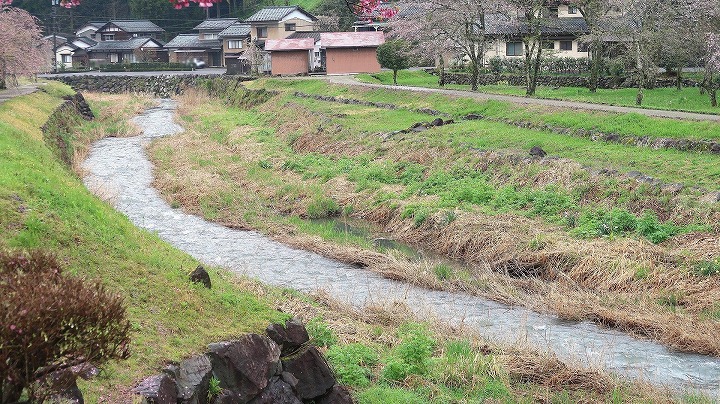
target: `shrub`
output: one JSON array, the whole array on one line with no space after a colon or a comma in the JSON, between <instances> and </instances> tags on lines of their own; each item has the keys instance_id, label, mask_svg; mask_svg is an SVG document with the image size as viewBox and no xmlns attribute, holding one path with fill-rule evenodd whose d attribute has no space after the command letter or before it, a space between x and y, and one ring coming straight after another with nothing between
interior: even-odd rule
<instances>
[{"instance_id":1,"label":"shrub","mask_svg":"<svg viewBox=\"0 0 720 404\"><path fill-rule=\"evenodd\" d=\"M661 223L654 212L646 211L641 218L638 219L637 224L637 230L638 234L646 238L653 243L659 243L671 237L676 234L677 229L674 225L667 223Z\"/></svg>"},{"instance_id":2,"label":"shrub","mask_svg":"<svg viewBox=\"0 0 720 404\"><path fill-rule=\"evenodd\" d=\"M448 265L444 264L440 264L436 266L435 267L433 271L437 278L437 279L441 280L445 280L449 279L452 274L452 270Z\"/></svg>"},{"instance_id":3,"label":"shrub","mask_svg":"<svg viewBox=\"0 0 720 404\"><path fill-rule=\"evenodd\" d=\"M426 373L430 358L437 342L429 336L423 326L416 324L409 324L402 327L400 331L402 342L396 347L396 353L399 359L406 364L409 365L410 373L417 374L422 374Z\"/></svg>"},{"instance_id":4,"label":"shrub","mask_svg":"<svg viewBox=\"0 0 720 404\"><path fill-rule=\"evenodd\" d=\"M63 276L58 261L51 255L36 251L28 254L17 252L0 252L0 294L2 301L0 312L0 388L4 395L3 402L15 402L25 388L31 402L44 400L36 382L51 372L84 362L93 363L96 367L110 359L126 359L129 340L130 323L125 316L125 308L121 298L106 291L102 285L89 283L79 278Z\"/></svg>"},{"instance_id":5,"label":"shrub","mask_svg":"<svg viewBox=\"0 0 720 404\"><path fill-rule=\"evenodd\" d=\"M323 218L332 216L337 215L340 211L338 204L333 199L320 194L316 194L311 200L307 207L307 214L309 218L314 219Z\"/></svg>"},{"instance_id":6,"label":"shrub","mask_svg":"<svg viewBox=\"0 0 720 404\"><path fill-rule=\"evenodd\" d=\"M361 404L384 404L388 403L399 404L413 404L427 402L426 398L420 396L414 392L397 388L382 386L375 386L363 391L358 394L358 402Z\"/></svg>"},{"instance_id":7,"label":"shrub","mask_svg":"<svg viewBox=\"0 0 720 404\"><path fill-rule=\"evenodd\" d=\"M326 355L341 383L347 385L361 387L368 386L370 382L369 378L373 372L367 367L375 365L378 361L378 354L370 348L359 343L355 343L342 346L334 346L328 350Z\"/></svg>"}]
</instances>

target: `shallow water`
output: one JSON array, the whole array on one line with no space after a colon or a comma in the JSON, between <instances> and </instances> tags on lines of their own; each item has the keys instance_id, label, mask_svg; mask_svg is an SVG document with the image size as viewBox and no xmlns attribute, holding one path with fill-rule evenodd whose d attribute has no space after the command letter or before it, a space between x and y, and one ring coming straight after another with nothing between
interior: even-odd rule
<instances>
[{"instance_id":1,"label":"shallow water","mask_svg":"<svg viewBox=\"0 0 720 404\"><path fill-rule=\"evenodd\" d=\"M157 233L161 238L205 263L225 267L275 286L288 287L307 292L323 289L338 299L357 306L402 301L422 315L433 315L452 324L463 324L500 343L526 342L536 348L553 352L561 359L586 365L599 365L616 373L679 389L700 389L717 396L720 391L720 358L674 352L654 342L636 339L616 331L600 328L589 322L567 322L550 315L543 315L522 308L512 307L464 294L428 290L385 279L369 271L328 259L313 253L288 247L252 231L233 230L171 208L151 185L153 168L143 148L153 139L183 131L173 120L175 102L164 99L159 107L150 109L134 120L145 131L142 136L127 138L110 138L97 141L83 166L88 172L84 183L95 194L112 202L117 210L127 215L135 225Z\"/></svg>"}]
</instances>

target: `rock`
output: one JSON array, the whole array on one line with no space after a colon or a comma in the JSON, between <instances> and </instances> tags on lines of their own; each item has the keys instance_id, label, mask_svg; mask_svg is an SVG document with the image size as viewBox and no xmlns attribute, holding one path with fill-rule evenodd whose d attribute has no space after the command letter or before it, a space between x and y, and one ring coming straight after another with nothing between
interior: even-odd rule
<instances>
[{"instance_id":1,"label":"rock","mask_svg":"<svg viewBox=\"0 0 720 404\"><path fill-rule=\"evenodd\" d=\"M212 376L212 366L209 358L205 355L199 355L182 361L179 365L172 365L165 370L175 379L177 387L177 395L178 403L197 404L206 404L209 387L209 383Z\"/></svg>"},{"instance_id":2,"label":"rock","mask_svg":"<svg viewBox=\"0 0 720 404\"><path fill-rule=\"evenodd\" d=\"M233 392L229 390L226 390L221 392L219 396L214 399L213 404L245 404L246 402L241 399L238 394Z\"/></svg>"},{"instance_id":3,"label":"rock","mask_svg":"<svg viewBox=\"0 0 720 404\"><path fill-rule=\"evenodd\" d=\"M99 374L100 370L96 367L91 364L86 362L86 363L81 364L71 367L72 372L77 376L85 380L89 380L95 377Z\"/></svg>"},{"instance_id":4,"label":"rock","mask_svg":"<svg viewBox=\"0 0 720 404\"><path fill-rule=\"evenodd\" d=\"M211 289L211 282L210 277L208 273L201 264L190 274L190 280L195 283L202 283L206 288Z\"/></svg>"},{"instance_id":5,"label":"rock","mask_svg":"<svg viewBox=\"0 0 720 404\"><path fill-rule=\"evenodd\" d=\"M258 395L267 386L269 378L278 374L282 371L280 360L280 348L270 338L255 334L248 334L235 341L210 344L208 356L213 366L213 372L220 381L220 387L236 392L240 399L246 402Z\"/></svg>"},{"instance_id":6,"label":"rock","mask_svg":"<svg viewBox=\"0 0 720 404\"><path fill-rule=\"evenodd\" d=\"M281 356L286 356L298 350L298 349L309 341L309 336L305 327L299 319L295 318L286 321L284 326L280 324L272 324L266 328L267 335L277 344L281 347Z\"/></svg>"},{"instance_id":7,"label":"rock","mask_svg":"<svg viewBox=\"0 0 720 404\"><path fill-rule=\"evenodd\" d=\"M463 118L466 120L479 120L484 118L484 116L477 114L472 113L467 115Z\"/></svg>"},{"instance_id":8,"label":"rock","mask_svg":"<svg viewBox=\"0 0 720 404\"><path fill-rule=\"evenodd\" d=\"M146 404L175 404L177 401L177 392L175 382L166 374L152 376L142 381L134 390L134 392L142 397L141 403Z\"/></svg>"},{"instance_id":9,"label":"rock","mask_svg":"<svg viewBox=\"0 0 720 404\"><path fill-rule=\"evenodd\" d=\"M270 380L269 384L265 390L259 395L257 397L250 401L250 404L302 404L302 403L295 394L291 385L287 383L279 377L275 377Z\"/></svg>"},{"instance_id":10,"label":"rock","mask_svg":"<svg viewBox=\"0 0 720 404\"><path fill-rule=\"evenodd\" d=\"M335 385L336 381L334 375L323 357L315 347L310 347L301 353L290 358L282 360L284 369L298 379L298 383L295 388L298 397L302 400L311 400L324 395Z\"/></svg>"},{"instance_id":11,"label":"rock","mask_svg":"<svg viewBox=\"0 0 720 404\"><path fill-rule=\"evenodd\" d=\"M413 132L423 132L427 130L428 129L424 126L417 126L412 129Z\"/></svg>"},{"instance_id":12,"label":"rock","mask_svg":"<svg viewBox=\"0 0 720 404\"><path fill-rule=\"evenodd\" d=\"M716 203L720 202L720 192L712 192L702 196L700 199L701 202L710 203Z\"/></svg>"},{"instance_id":13,"label":"rock","mask_svg":"<svg viewBox=\"0 0 720 404\"><path fill-rule=\"evenodd\" d=\"M541 147L537 146L533 146L530 150L529 152L531 156L536 157L545 157L547 154Z\"/></svg>"},{"instance_id":14,"label":"rock","mask_svg":"<svg viewBox=\"0 0 720 404\"><path fill-rule=\"evenodd\" d=\"M680 192L685 188L684 184L680 183L674 183L670 184L665 184L660 187L662 191L667 193L676 194Z\"/></svg>"},{"instance_id":15,"label":"rock","mask_svg":"<svg viewBox=\"0 0 720 404\"><path fill-rule=\"evenodd\" d=\"M627 173L626 176L630 178L636 179L644 177L644 176L641 172L637 171L631 171Z\"/></svg>"},{"instance_id":16,"label":"rock","mask_svg":"<svg viewBox=\"0 0 720 404\"><path fill-rule=\"evenodd\" d=\"M84 404L84 398L76 383L77 378L71 369L62 369L51 373L44 377L41 383L42 387L48 394L49 398L48 402L58 402L69 403Z\"/></svg>"},{"instance_id":17,"label":"rock","mask_svg":"<svg viewBox=\"0 0 720 404\"><path fill-rule=\"evenodd\" d=\"M443 119L439 118L435 118L430 124L432 126L442 126L444 123Z\"/></svg>"},{"instance_id":18,"label":"rock","mask_svg":"<svg viewBox=\"0 0 720 404\"><path fill-rule=\"evenodd\" d=\"M352 398L348 390L344 387L336 384L330 392L323 396L315 400L315 404L353 404Z\"/></svg>"},{"instance_id":19,"label":"rock","mask_svg":"<svg viewBox=\"0 0 720 404\"><path fill-rule=\"evenodd\" d=\"M297 378L290 373L285 371L283 372L282 372L280 377L288 384L294 389L298 383L299 382Z\"/></svg>"}]
</instances>

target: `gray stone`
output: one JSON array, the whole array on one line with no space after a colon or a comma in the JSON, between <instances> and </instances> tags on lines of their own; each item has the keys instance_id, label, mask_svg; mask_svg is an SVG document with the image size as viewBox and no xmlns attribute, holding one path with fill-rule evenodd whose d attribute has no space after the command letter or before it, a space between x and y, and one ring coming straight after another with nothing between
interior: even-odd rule
<instances>
[{"instance_id":1,"label":"gray stone","mask_svg":"<svg viewBox=\"0 0 720 404\"><path fill-rule=\"evenodd\" d=\"M294 318L287 321L284 326L281 324L272 324L267 327L266 332L269 337L281 347L281 355L284 356L291 354L296 351L305 344L309 342L309 336L305 327L299 319Z\"/></svg>"},{"instance_id":2,"label":"gray stone","mask_svg":"<svg viewBox=\"0 0 720 404\"><path fill-rule=\"evenodd\" d=\"M680 183L674 183L670 184L664 184L660 187L662 191L667 193L676 194L680 192L685 188L684 184Z\"/></svg>"},{"instance_id":3,"label":"gray stone","mask_svg":"<svg viewBox=\"0 0 720 404\"><path fill-rule=\"evenodd\" d=\"M267 385L269 378L282 372L280 360L280 348L268 337L255 334L248 334L235 341L210 344L208 356L213 366L213 373L220 381L220 387L234 391L242 400L248 401L258 395Z\"/></svg>"},{"instance_id":4,"label":"gray stone","mask_svg":"<svg viewBox=\"0 0 720 404\"><path fill-rule=\"evenodd\" d=\"M709 203L716 203L720 202L720 192L712 192L704 195L700 198L701 203L702 202Z\"/></svg>"},{"instance_id":5,"label":"gray stone","mask_svg":"<svg viewBox=\"0 0 720 404\"><path fill-rule=\"evenodd\" d=\"M353 404L352 398L348 390L344 386L334 385L332 390L325 395L315 400L315 404Z\"/></svg>"},{"instance_id":6,"label":"gray stone","mask_svg":"<svg viewBox=\"0 0 720 404\"><path fill-rule=\"evenodd\" d=\"M165 370L175 379L177 386L177 391L178 403L197 404L206 404L209 387L209 383L212 376L212 366L209 358L205 355L199 355L182 361L179 365L172 365Z\"/></svg>"},{"instance_id":7,"label":"gray stone","mask_svg":"<svg viewBox=\"0 0 720 404\"><path fill-rule=\"evenodd\" d=\"M166 374L161 374L159 375L152 376L142 381L134 390L134 392L142 397L141 403L146 404L176 404L177 400L177 388L174 381Z\"/></svg>"},{"instance_id":8,"label":"gray stone","mask_svg":"<svg viewBox=\"0 0 720 404\"><path fill-rule=\"evenodd\" d=\"M48 402L58 402L69 403L84 404L84 398L76 383L77 375L69 368L55 371L44 377L40 383L43 389L48 393L49 397Z\"/></svg>"},{"instance_id":9,"label":"gray stone","mask_svg":"<svg viewBox=\"0 0 720 404\"><path fill-rule=\"evenodd\" d=\"M323 357L315 347L309 347L301 353L292 357L283 360L283 368L299 380L295 388L298 397L302 400L312 400L324 395L335 385L336 381L334 375Z\"/></svg>"},{"instance_id":10,"label":"gray stone","mask_svg":"<svg viewBox=\"0 0 720 404\"><path fill-rule=\"evenodd\" d=\"M529 152L531 156L536 157L545 157L547 154L541 147L537 146L533 146L530 150Z\"/></svg>"},{"instance_id":11,"label":"gray stone","mask_svg":"<svg viewBox=\"0 0 720 404\"><path fill-rule=\"evenodd\" d=\"M206 288L211 289L211 282L209 274L202 265L198 265L198 266L189 276L191 281L195 283L202 283Z\"/></svg>"},{"instance_id":12,"label":"gray stone","mask_svg":"<svg viewBox=\"0 0 720 404\"><path fill-rule=\"evenodd\" d=\"M302 403L295 394L291 385L287 383L279 377L275 377L270 380L269 384L266 389L261 392L257 397L250 401L250 404L302 404Z\"/></svg>"}]
</instances>

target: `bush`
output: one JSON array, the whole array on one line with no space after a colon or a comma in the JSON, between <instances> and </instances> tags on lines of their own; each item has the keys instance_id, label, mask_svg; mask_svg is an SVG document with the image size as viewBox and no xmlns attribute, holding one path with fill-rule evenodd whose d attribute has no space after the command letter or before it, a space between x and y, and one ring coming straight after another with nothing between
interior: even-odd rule
<instances>
[{"instance_id":1,"label":"bush","mask_svg":"<svg viewBox=\"0 0 720 404\"><path fill-rule=\"evenodd\" d=\"M0 308L0 377L0 391L4 393L3 402L13 402L19 399L23 389L27 389L27 394L31 402L43 400L37 381L53 371L85 362L98 366L111 359L123 359L127 357L130 324L125 315L125 308L121 298L106 291L102 285L89 283L81 279L62 276L60 266L53 256L37 251L29 254L0 252L0 295L3 299Z\"/></svg>"},{"instance_id":2,"label":"bush","mask_svg":"<svg viewBox=\"0 0 720 404\"><path fill-rule=\"evenodd\" d=\"M430 337L424 327L418 324L408 324L401 327L399 332L402 342L395 348L394 357L387 361L385 368L383 370L383 377L388 380L395 381L401 381L411 374L416 374L421 375L426 374L429 366L431 357L436 345L436 341Z\"/></svg>"},{"instance_id":3,"label":"bush","mask_svg":"<svg viewBox=\"0 0 720 404\"><path fill-rule=\"evenodd\" d=\"M315 345L319 347L331 347L336 344L337 338L327 324L326 324L321 317L315 317L308 322L306 326L309 336Z\"/></svg>"},{"instance_id":4,"label":"bush","mask_svg":"<svg viewBox=\"0 0 720 404\"><path fill-rule=\"evenodd\" d=\"M320 194L315 194L307 207L307 214L309 218L314 219L330 217L337 215L340 211L340 207L333 199Z\"/></svg>"}]
</instances>

